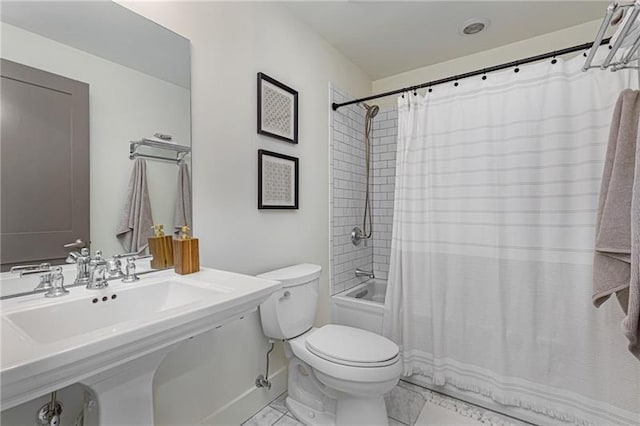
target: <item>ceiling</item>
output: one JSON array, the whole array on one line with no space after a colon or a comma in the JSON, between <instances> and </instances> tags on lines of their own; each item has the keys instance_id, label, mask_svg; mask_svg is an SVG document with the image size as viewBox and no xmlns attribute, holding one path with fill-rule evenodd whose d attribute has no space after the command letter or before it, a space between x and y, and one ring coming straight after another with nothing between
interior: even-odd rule
<instances>
[{"instance_id":1,"label":"ceiling","mask_svg":"<svg viewBox=\"0 0 640 426\"><path fill-rule=\"evenodd\" d=\"M495 2L473 1L435 1L413 2L389 1L343 1L337 2L310 1L306 2L289 2L285 5L294 15L305 22L338 50L356 64L374 80L500 46L586 22L602 18L610 1L509 1ZM464 22L473 17L488 18L491 23L487 29L473 36L462 35L460 31Z\"/></svg>"}]
</instances>

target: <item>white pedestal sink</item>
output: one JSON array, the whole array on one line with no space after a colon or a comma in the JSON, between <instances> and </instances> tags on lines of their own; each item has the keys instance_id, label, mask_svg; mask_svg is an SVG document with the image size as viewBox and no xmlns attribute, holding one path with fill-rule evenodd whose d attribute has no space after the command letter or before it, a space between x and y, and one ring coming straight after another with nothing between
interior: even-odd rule
<instances>
[{"instance_id":1,"label":"white pedestal sink","mask_svg":"<svg viewBox=\"0 0 640 426\"><path fill-rule=\"evenodd\" d=\"M39 294L0 301L2 328L0 371L2 409L6 409L74 383L82 383L91 389L97 398L100 425L153 424L152 382L154 373L166 354L186 339L238 318L253 310L273 292L282 286L276 282L206 268L195 274L180 276L171 271L152 273L136 283L124 284L117 281L104 290L71 289L70 295L48 300Z\"/></svg>"}]
</instances>

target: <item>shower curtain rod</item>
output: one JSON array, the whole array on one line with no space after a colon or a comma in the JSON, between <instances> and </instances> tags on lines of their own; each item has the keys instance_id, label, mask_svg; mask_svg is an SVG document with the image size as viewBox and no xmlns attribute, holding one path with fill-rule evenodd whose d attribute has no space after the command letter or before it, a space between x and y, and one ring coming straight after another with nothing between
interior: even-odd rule
<instances>
[{"instance_id":1,"label":"shower curtain rod","mask_svg":"<svg viewBox=\"0 0 640 426\"><path fill-rule=\"evenodd\" d=\"M575 52L589 49L593 46L594 42L589 42L579 45L573 46L559 50L546 53L481 69L432 81L420 84L365 97L341 103L332 103L332 108L334 111L341 107L381 98L425 88L429 88L433 86L463 79L513 67L517 67L521 65ZM601 41L600 45L608 44L611 38L606 38Z\"/></svg>"}]
</instances>

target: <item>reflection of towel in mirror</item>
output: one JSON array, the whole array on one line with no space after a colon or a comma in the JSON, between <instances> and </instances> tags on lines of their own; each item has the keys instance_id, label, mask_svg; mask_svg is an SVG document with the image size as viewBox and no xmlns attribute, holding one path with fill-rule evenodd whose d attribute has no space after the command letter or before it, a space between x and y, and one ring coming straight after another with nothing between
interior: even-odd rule
<instances>
[{"instance_id":1,"label":"reflection of towel in mirror","mask_svg":"<svg viewBox=\"0 0 640 426\"><path fill-rule=\"evenodd\" d=\"M181 162L178 166L178 188L174 216L174 225L177 231L179 231L181 227L185 225L192 229L192 203L191 182L190 173L187 164Z\"/></svg>"},{"instance_id":2,"label":"reflection of towel in mirror","mask_svg":"<svg viewBox=\"0 0 640 426\"><path fill-rule=\"evenodd\" d=\"M629 350L640 359L640 332L639 328L640 306L640 201L640 149L638 149L638 121L640 117L640 92L628 89L621 93L615 108L609 137L598 209L593 276L593 304L599 307L611 294L615 293L622 308L627 315L622 325L626 335L629 339Z\"/></svg>"},{"instance_id":3,"label":"reflection of towel in mirror","mask_svg":"<svg viewBox=\"0 0 640 426\"><path fill-rule=\"evenodd\" d=\"M138 252L148 245L148 238L153 235L153 221L146 174L146 162L139 158L135 160L128 186L124 209L123 209L117 231L116 236L121 243L125 252Z\"/></svg>"}]
</instances>

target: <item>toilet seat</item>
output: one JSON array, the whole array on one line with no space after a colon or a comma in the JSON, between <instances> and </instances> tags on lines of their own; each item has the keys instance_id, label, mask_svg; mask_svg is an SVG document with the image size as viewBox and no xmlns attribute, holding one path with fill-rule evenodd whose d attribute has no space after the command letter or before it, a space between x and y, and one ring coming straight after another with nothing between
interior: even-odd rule
<instances>
[{"instance_id":1,"label":"toilet seat","mask_svg":"<svg viewBox=\"0 0 640 426\"><path fill-rule=\"evenodd\" d=\"M343 380L362 383L377 383L392 380L397 381L400 375L402 369L399 355L392 359L387 361L385 365L376 366L371 364L349 365L345 363L340 363L329 360L310 351L306 344L307 339L323 328L314 328L300 336L287 341L294 355L321 373Z\"/></svg>"},{"instance_id":2,"label":"toilet seat","mask_svg":"<svg viewBox=\"0 0 640 426\"><path fill-rule=\"evenodd\" d=\"M389 340L377 334L364 330L346 326L332 324L324 326L308 336L305 342L306 348L315 355L325 360L338 364L357 367L382 367L394 364L398 359L399 349L397 345Z\"/></svg>"}]
</instances>

